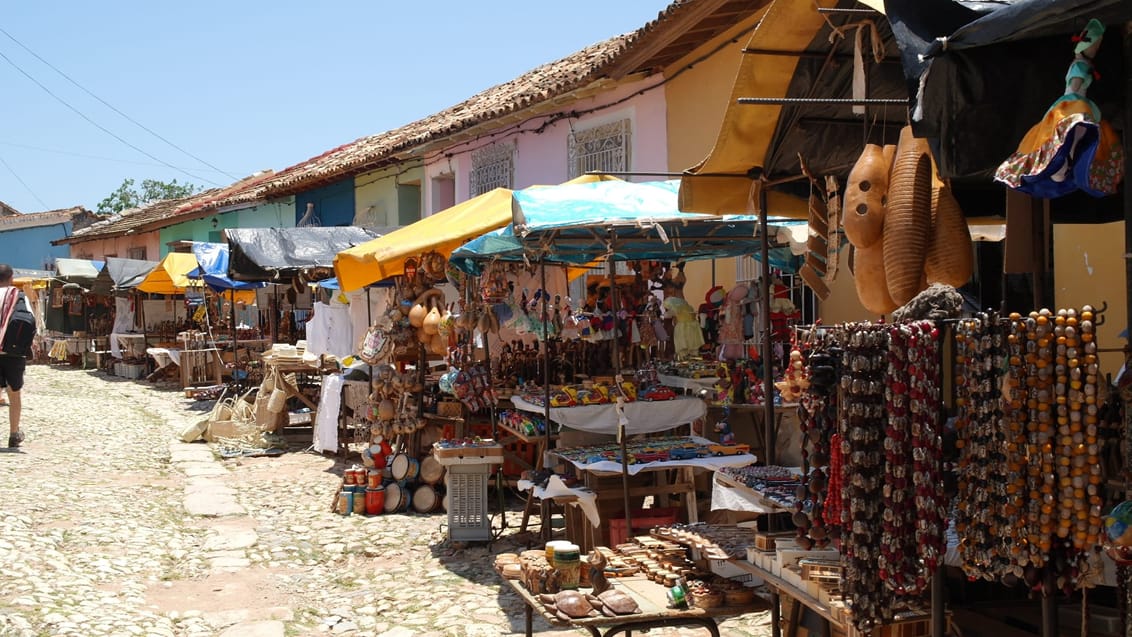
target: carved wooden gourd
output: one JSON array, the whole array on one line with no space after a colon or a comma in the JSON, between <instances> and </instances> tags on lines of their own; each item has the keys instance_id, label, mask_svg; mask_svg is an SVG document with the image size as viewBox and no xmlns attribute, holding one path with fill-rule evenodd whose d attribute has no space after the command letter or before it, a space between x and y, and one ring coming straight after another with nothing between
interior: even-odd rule
<instances>
[{"instance_id":1,"label":"carved wooden gourd","mask_svg":"<svg viewBox=\"0 0 1132 637\"><path fill-rule=\"evenodd\" d=\"M844 199L844 214L843 225L846 237L855 246L861 248L869 247L877 243L881 238L885 221L887 198L889 183L889 163L885 160L882 148L878 145L868 143L850 173Z\"/></svg>"},{"instance_id":2,"label":"carved wooden gourd","mask_svg":"<svg viewBox=\"0 0 1132 637\"><path fill-rule=\"evenodd\" d=\"M972 276L974 264L972 240L966 219L948 184L933 177L932 200L932 231L925 264L925 273L929 283L941 283L955 287L960 287L968 282Z\"/></svg>"},{"instance_id":3,"label":"carved wooden gourd","mask_svg":"<svg viewBox=\"0 0 1132 637\"><path fill-rule=\"evenodd\" d=\"M854 266L853 270L855 285L859 301L864 308L874 314L888 314L898 307L889 294L883 259L883 245L877 244L867 248L854 248Z\"/></svg>"},{"instance_id":4,"label":"carved wooden gourd","mask_svg":"<svg viewBox=\"0 0 1132 637\"><path fill-rule=\"evenodd\" d=\"M901 132L888 195L888 207L884 222L883 241L883 259L889 295L898 306L904 305L923 289L924 267L931 229L931 158L926 140L914 137L910 126L906 126Z\"/></svg>"}]
</instances>

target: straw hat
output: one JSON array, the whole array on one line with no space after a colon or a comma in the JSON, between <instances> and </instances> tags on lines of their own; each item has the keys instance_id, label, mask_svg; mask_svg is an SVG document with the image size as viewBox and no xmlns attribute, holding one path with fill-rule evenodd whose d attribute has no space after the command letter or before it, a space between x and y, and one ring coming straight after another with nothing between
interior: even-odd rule
<instances>
[{"instance_id":1,"label":"straw hat","mask_svg":"<svg viewBox=\"0 0 1132 637\"><path fill-rule=\"evenodd\" d=\"M972 241L965 217L949 186L933 175L932 184L932 228L929 246L925 263L925 273L929 283L942 283L956 288L968 283L973 273L973 256Z\"/></svg>"},{"instance_id":2,"label":"straw hat","mask_svg":"<svg viewBox=\"0 0 1132 637\"><path fill-rule=\"evenodd\" d=\"M899 306L890 296L886 279L886 273L883 260L883 247L880 243L867 248L853 248L853 274L858 298L865 309L874 314L888 314Z\"/></svg>"},{"instance_id":3,"label":"straw hat","mask_svg":"<svg viewBox=\"0 0 1132 637\"><path fill-rule=\"evenodd\" d=\"M910 125L901 131L891 178L883 236L883 260L889 294L898 305L903 305L924 288L924 266L931 230L931 164L930 153L926 140L914 138Z\"/></svg>"},{"instance_id":4,"label":"straw hat","mask_svg":"<svg viewBox=\"0 0 1132 637\"><path fill-rule=\"evenodd\" d=\"M881 146L868 143L850 173L844 197L844 215L843 224L845 235L851 243L860 248L869 247L878 242L882 236L889 183L889 164L885 159Z\"/></svg>"}]
</instances>

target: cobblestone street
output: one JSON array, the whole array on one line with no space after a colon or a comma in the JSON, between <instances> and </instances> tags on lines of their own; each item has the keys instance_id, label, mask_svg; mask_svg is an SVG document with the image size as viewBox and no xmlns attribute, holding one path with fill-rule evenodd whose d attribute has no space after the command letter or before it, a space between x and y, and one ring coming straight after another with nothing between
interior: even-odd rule
<instances>
[{"instance_id":1,"label":"cobblestone street","mask_svg":"<svg viewBox=\"0 0 1132 637\"><path fill-rule=\"evenodd\" d=\"M444 514L341 517L329 511L342 469L333 459L295 450L281 457L219 460L205 443L183 444L173 436L199 414L180 392L82 370L29 365L24 402L25 443L18 452L0 453L0 501L6 514L0 519L0 635L184 635L267 636L332 634L369 635L519 635L523 628L522 601L502 589L491 564L494 553L526 549L516 532L519 510L513 504L507 533L493 544L454 545L445 540ZM723 635L769 635L769 613L759 611L721 623ZM554 629L536 619L536 632L548 635L575 635L583 632ZM688 630L662 629L652 635L705 634Z\"/></svg>"}]
</instances>

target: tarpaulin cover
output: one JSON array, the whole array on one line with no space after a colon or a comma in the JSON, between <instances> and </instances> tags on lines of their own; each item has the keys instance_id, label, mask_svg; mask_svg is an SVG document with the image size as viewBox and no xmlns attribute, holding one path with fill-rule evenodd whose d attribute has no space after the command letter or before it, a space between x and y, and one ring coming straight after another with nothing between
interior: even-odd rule
<instances>
[{"instance_id":1,"label":"tarpaulin cover","mask_svg":"<svg viewBox=\"0 0 1132 637\"><path fill-rule=\"evenodd\" d=\"M514 192L514 228L519 230L521 244L531 253L578 264L603 257L620 261L641 259L669 261L720 258L756 253L759 249L759 217L752 215L706 215L681 212L677 206L678 180L642 183L614 182L529 189ZM772 244L778 227L785 225L799 225L805 222L778 218L767 218ZM497 246L501 246L504 232L492 238Z\"/></svg>"},{"instance_id":2,"label":"tarpaulin cover","mask_svg":"<svg viewBox=\"0 0 1132 637\"><path fill-rule=\"evenodd\" d=\"M114 257L107 257L104 266L96 278L92 286L92 291L104 295L108 295L117 290L129 290L135 288L159 263L155 261L142 260Z\"/></svg>"},{"instance_id":3,"label":"tarpaulin cover","mask_svg":"<svg viewBox=\"0 0 1132 637\"><path fill-rule=\"evenodd\" d=\"M1092 17L1108 24L1110 40L1101 45L1095 63L1101 78L1090 85L1088 95L1110 118L1118 113L1123 87L1119 26L1132 15L1132 0L1008 0L995 3L991 12L971 10L987 6L946 0L887 0L886 9L901 50L901 58L914 100L922 83L922 100L917 103L913 126L918 136L938 139L937 157L942 174L948 177L987 176L1016 149L1019 140L1065 90L1065 72L1073 56L1074 37Z\"/></svg>"},{"instance_id":4,"label":"tarpaulin cover","mask_svg":"<svg viewBox=\"0 0 1132 637\"><path fill-rule=\"evenodd\" d=\"M188 277L188 273L198 266L195 256L190 253L168 253L158 264L138 285L137 289L142 292L167 295L180 294L190 287L199 287L199 285Z\"/></svg>"},{"instance_id":5,"label":"tarpaulin cover","mask_svg":"<svg viewBox=\"0 0 1132 637\"><path fill-rule=\"evenodd\" d=\"M190 278L199 278L214 291L231 290L251 290L267 286L264 282L235 281L228 277L229 263L229 250L226 244L206 242L194 242L192 248L193 254L196 258L199 267L189 274Z\"/></svg>"},{"instance_id":6,"label":"tarpaulin cover","mask_svg":"<svg viewBox=\"0 0 1132 637\"><path fill-rule=\"evenodd\" d=\"M512 189L497 188L423 218L410 225L359 246L341 252L334 262L337 277L343 290L351 291L391 277L403 275L406 260L430 252L437 252L448 258L454 250L473 238L502 227L512 220ZM598 175L582 175L568 184L617 180L610 177Z\"/></svg>"},{"instance_id":7,"label":"tarpaulin cover","mask_svg":"<svg viewBox=\"0 0 1132 637\"><path fill-rule=\"evenodd\" d=\"M104 262L81 259L67 258L57 258L55 262L56 278L72 283L76 283L87 286L91 285L104 266Z\"/></svg>"},{"instance_id":8,"label":"tarpaulin cover","mask_svg":"<svg viewBox=\"0 0 1132 637\"><path fill-rule=\"evenodd\" d=\"M842 185L866 142L894 144L907 115L903 105L871 106L865 117L855 115L846 103L739 104L739 98L807 98L844 100L853 96L853 55L857 24L867 20L871 24L864 39L868 98L906 99L908 95L895 43L882 15L821 14L816 6L861 9L853 0L776 0L768 4L764 16L739 55L739 67L715 144L707 158L685 172L680 192L680 210L719 214L752 212L752 178L763 178L776 183L767 191L768 214L805 219L809 182L802 177L801 158L812 174L820 178L827 175L840 176ZM880 63L874 61L871 44L875 38L883 57Z\"/></svg>"},{"instance_id":9,"label":"tarpaulin cover","mask_svg":"<svg viewBox=\"0 0 1132 637\"><path fill-rule=\"evenodd\" d=\"M295 276L300 270L316 267L331 267L338 253L372 240L381 233L360 227L345 226L339 227L268 228L243 228L226 230L229 250L228 276L234 281L262 281L275 282Z\"/></svg>"}]
</instances>

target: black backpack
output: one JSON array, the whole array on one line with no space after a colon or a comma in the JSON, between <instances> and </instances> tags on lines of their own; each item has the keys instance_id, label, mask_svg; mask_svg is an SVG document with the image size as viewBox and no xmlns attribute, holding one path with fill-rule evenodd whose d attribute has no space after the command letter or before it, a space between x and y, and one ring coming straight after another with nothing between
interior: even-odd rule
<instances>
[{"instance_id":1,"label":"black backpack","mask_svg":"<svg viewBox=\"0 0 1132 637\"><path fill-rule=\"evenodd\" d=\"M28 308L28 304L25 296L21 291L17 299L15 308L8 322L4 335L3 341L0 345L0 353L28 358L32 356L33 341L36 333L36 324L35 317Z\"/></svg>"}]
</instances>

